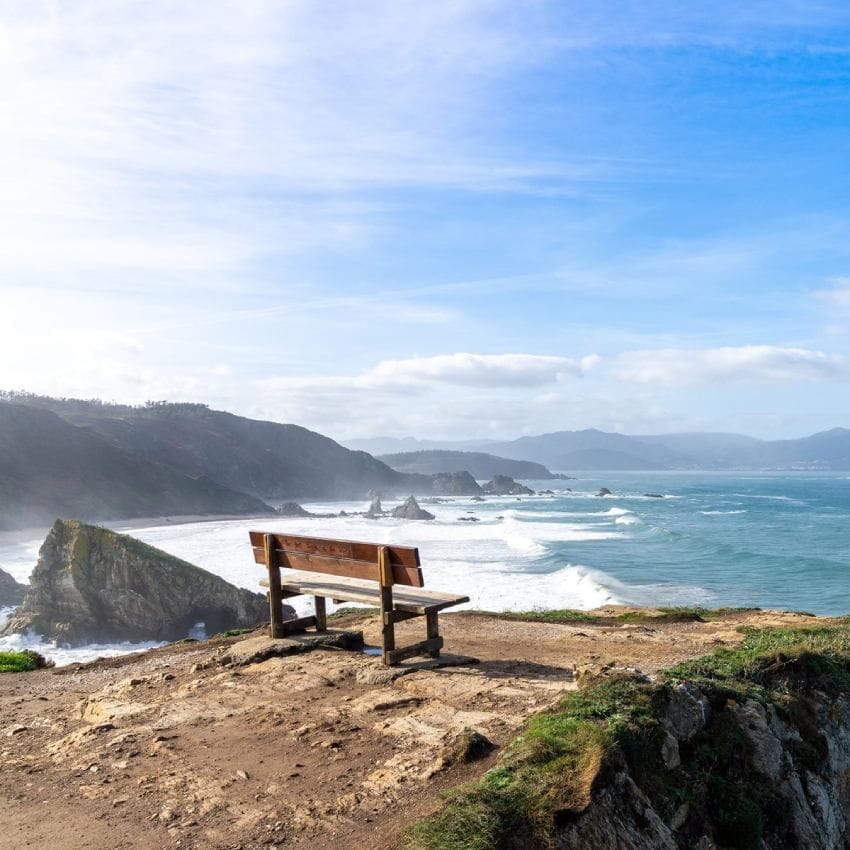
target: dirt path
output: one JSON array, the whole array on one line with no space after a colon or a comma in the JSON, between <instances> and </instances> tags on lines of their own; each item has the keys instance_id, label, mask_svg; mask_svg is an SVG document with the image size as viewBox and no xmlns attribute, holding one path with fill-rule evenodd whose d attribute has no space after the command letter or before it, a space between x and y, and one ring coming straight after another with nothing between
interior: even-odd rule
<instances>
[{"instance_id":1,"label":"dirt path","mask_svg":"<svg viewBox=\"0 0 850 850\"><path fill-rule=\"evenodd\" d=\"M163 848L255 850L272 848L394 848L403 827L435 806L438 792L485 771L527 716L554 703L583 665L615 662L649 672L740 639L739 625L812 624L812 618L792 614L747 613L709 622L615 625L558 625L509 621L465 612L440 618L447 651L481 659L477 664L389 672L375 658L347 650L321 649L248 662L253 652L269 643L263 636L173 645L149 653L76 667L0 676L0 848L49 848L105 850ZM472 729L497 745L490 754L471 762L459 756ZM363 628L367 642L378 643L378 620L371 616L334 625ZM399 643L420 639L421 621L399 626Z\"/></svg>"}]
</instances>

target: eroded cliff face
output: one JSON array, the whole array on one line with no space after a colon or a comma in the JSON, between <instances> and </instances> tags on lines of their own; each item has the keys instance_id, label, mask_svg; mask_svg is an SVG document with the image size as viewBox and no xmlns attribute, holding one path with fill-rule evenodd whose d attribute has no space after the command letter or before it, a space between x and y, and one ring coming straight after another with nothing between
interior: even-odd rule
<instances>
[{"instance_id":1,"label":"eroded cliff face","mask_svg":"<svg viewBox=\"0 0 850 850\"><path fill-rule=\"evenodd\" d=\"M267 618L267 608L264 596L241 589L204 570L125 535L74 520L57 520L44 542L25 597L4 628L4 634L31 629L45 637L70 646L94 642L157 640L175 640L185 637L194 624L203 622L208 633L234 628L253 626Z\"/></svg>"},{"instance_id":2,"label":"eroded cliff face","mask_svg":"<svg viewBox=\"0 0 850 850\"><path fill-rule=\"evenodd\" d=\"M556 832L555 846L561 850L584 850L591 847L648 850L684 848L751 848L755 850L836 850L847 847L845 833L850 811L850 703L845 695L807 687L795 693L788 690L783 705L751 697L740 702L722 693L706 693L689 683L661 687L652 698L661 706L657 726L648 740L637 742L632 752L615 752L594 781L591 804L579 815L563 813L564 824Z\"/></svg>"},{"instance_id":3,"label":"eroded cliff face","mask_svg":"<svg viewBox=\"0 0 850 850\"><path fill-rule=\"evenodd\" d=\"M850 846L846 831L850 816L850 624L843 618L799 628L746 629L739 648L718 647L713 653L657 672L652 679L632 668L590 663L578 669L579 689L565 694L556 708L531 718L519 736L500 754L497 766L452 797L443 808L411 829L404 850L447 850L456 846L510 850L661 850L731 848L738 850L837 850ZM484 831L483 842L473 843L476 833ZM451 844L459 834L467 844Z\"/></svg>"}]
</instances>

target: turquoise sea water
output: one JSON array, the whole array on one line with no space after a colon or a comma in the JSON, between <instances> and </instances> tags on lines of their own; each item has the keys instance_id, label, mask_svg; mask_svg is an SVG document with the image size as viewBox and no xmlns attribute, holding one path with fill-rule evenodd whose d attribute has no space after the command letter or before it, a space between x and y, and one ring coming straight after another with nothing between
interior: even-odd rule
<instances>
[{"instance_id":1,"label":"turquoise sea water","mask_svg":"<svg viewBox=\"0 0 850 850\"><path fill-rule=\"evenodd\" d=\"M620 593L629 597L629 588L664 585L682 588L680 604L701 601L711 606L732 605L785 608L832 615L850 613L850 477L846 474L780 473L605 473L567 483L581 493L559 495L548 504L524 501L519 522L562 523L570 513L587 510L587 490L607 486L614 495L597 500L630 511L618 518L626 533L597 540L547 543L546 553L538 558L535 570L557 569L565 560L599 570L624 585ZM583 517L583 524L610 527L609 516ZM644 493L662 494L662 499L646 497Z\"/></svg>"},{"instance_id":2,"label":"turquoise sea water","mask_svg":"<svg viewBox=\"0 0 850 850\"><path fill-rule=\"evenodd\" d=\"M325 519L262 518L184 523L160 523L140 528L114 524L116 528L196 564L237 585L257 591L262 573L249 554L248 529L419 546L427 587L469 595L469 607L493 611L556 608L587 609L613 603L653 606L745 606L799 610L826 615L850 614L850 476L842 474L782 473L640 473L585 474L575 480L526 482L536 490L552 489L552 495L489 498L481 503L464 497L427 506L437 517L427 522L359 517L367 502L304 502L305 508L318 513L346 511L348 516ZM0 566L21 581L27 581L48 528L0 542ZM61 662L129 651L137 647L119 645L63 650L47 647L47 653ZM36 634L0 638L0 648L39 644ZM308 610L309 598L291 600L298 609ZM600 487L611 489L611 495L597 497Z\"/></svg>"}]
</instances>

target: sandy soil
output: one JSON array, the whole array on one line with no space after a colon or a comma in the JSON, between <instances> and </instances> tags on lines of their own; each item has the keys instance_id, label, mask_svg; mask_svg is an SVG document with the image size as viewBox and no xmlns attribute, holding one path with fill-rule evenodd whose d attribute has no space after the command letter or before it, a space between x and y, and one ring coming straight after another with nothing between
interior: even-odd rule
<instances>
[{"instance_id":1,"label":"sandy soil","mask_svg":"<svg viewBox=\"0 0 850 850\"><path fill-rule=\"evenodd\" d=\"M0 676L0 848L49 848L107 850L126 848L190 848L244 850L276 848L392 848L405 826L439 804L439 792L486 771L526 717L553 704L564 690L575 687L575 671L588 664L617 663L650 672L741 639L740 625L813 624L810 616L752 611L713 621L640 625L558 625L509 621L477 613L447 614L440 619L447 652L479 659L479 663L437 667L413 663L390 671L375 658L351 650L317 649L255 660L256 652L269 652L271 642L262 635L172 645L140 655L30 673ZM477 730L496 745L490 754L470 763L456 757L457 743L468 730ZM363 628L367 642L378 643L378 621L372 615L335 623L335 628ZM415 620L398 627L399 644L421 639L422 621ZM294 647L281 643L275 651L288 654Z\"/></svg>"}]
</instances>

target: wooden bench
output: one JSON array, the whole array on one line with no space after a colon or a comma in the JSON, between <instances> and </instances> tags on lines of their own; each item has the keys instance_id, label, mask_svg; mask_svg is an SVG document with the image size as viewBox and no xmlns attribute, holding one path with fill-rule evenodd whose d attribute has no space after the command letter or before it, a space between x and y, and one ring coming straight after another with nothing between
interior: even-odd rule
<instances>
[{"instance_id":1,"label":"wooden bench","mask_svg":"<svg viewBox=\"0 0 850 850\"><path fill-rule=\"evenodd\" d=\"M443 644L438 627L438 614L442 609L469 601L469 597L425 590L418 548L252 531L250 536L255 562L268 567L268 580L260 583L268 588L270 611L270 635L276 638L314 626L317 631L326 631L326 599L355 602L379 606L382 618L382 657L385 665L394 665L405 659L420 655L438 657ZM418 616L426 617L426 640L398 649L395 645L395 623ZM315 615L283 620L283 599L300 595L315 596Z\"/></svg>"}]
</instances>

